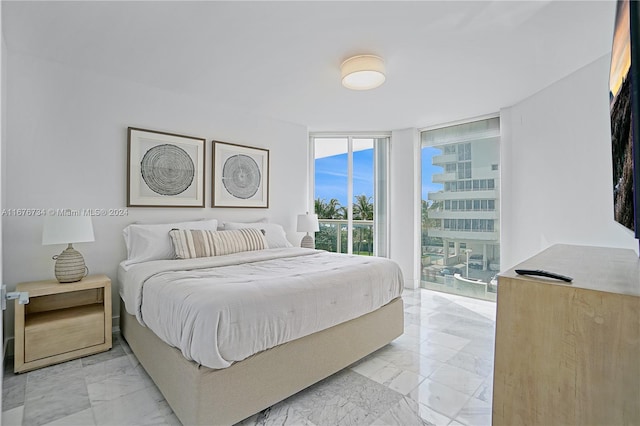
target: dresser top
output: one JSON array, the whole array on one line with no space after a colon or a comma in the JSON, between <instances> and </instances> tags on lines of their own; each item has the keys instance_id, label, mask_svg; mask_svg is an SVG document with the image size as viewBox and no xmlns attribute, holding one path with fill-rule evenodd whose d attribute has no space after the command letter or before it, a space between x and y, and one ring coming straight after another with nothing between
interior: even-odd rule
<instances>
[{"instance_id":1,"label":"dresser top","mask_svg":"<svg viewBox=\"0 0 640 426\"><path fill-rule=\"evenodd\" d=\"M530 258L499 276L514 278L535 282L541 282L556 285L564 285L579 288L606 292L640 296L640 258L632 249L625 249L571 245L557 244ZM514 269L539 269L553 272L574 278L571 283L540 277L518 275Z\"/></svg>"}]
</instances>

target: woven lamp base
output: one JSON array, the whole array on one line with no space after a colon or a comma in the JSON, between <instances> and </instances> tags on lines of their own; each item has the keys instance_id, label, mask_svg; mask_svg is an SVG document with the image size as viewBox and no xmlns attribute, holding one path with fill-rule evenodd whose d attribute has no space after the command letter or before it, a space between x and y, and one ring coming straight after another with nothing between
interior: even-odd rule
<instances>
[{"instance_id":1,"label":"woven lamp base","mask_svg":"<svg viewBox=\"0 0 640 426\"><path fill-rule=\"evenodd\" d=\"M313 237L307 234L301 241L301 247L304 248L315 249L315 243Z\"/></svg>"},{"instance_id":2,"label":"woven lamp base","mask_svg":"<svg viewBox=\"0 0 640 426\"><path fill-rule=\"evenodd\" d=\"M83 278L88 274L88 269L85 264L83 256L69 244L67 248L59 255L52 257L56 260L54 269L56 278L60 283L68 283L80 281Z\"/></svg>"}]
</instances>

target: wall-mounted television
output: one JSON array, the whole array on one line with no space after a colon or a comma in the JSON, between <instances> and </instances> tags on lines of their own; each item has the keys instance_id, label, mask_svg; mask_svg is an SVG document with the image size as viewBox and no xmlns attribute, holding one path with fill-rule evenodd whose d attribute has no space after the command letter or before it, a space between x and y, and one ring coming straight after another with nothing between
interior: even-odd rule
<instances>
[{"instance_id":1,"label":"wall-mounted television","mask_svg":"<svg viewBox=\"0 0 640 426\"><path fill-rule=\"evenodd\" d=\"M636 0L619 0L617 4L615 25L612 49L609 86L610 91L611 141L612 150L613 172L614 215L615 220L633 232L636 238L640 238L640 87L640 6Z\"/></svg>"}]
</instances>

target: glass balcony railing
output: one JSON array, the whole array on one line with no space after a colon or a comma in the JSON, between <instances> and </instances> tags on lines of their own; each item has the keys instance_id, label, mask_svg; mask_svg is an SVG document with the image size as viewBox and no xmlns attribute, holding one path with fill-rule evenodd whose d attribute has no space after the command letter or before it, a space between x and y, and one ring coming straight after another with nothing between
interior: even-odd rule
<instances>
[{"instance_id":1,"label":"glass balcony railing","mask_svg":"<svg viewBox=\"0 0 640 426\"><path fill-rule=\"evenodd\" d=\"M499 260L489 257L485 259L476 255L468 255L466 250L461 251L457 254L446 252L442 246L424 246L421 260L421 287L424 288L488 300L496 300L497 283L496 276L499 269ZM338 253L348 253L348 221L343 219L319 219L319 231L315 233L315 248ZM374 220L353 220L352 254L374 256ZM435 236L436 231L432 229L430 235ZM474 234L487 236L487 232Z\"/></svg>"},{"instance_id":2,"label":"glass balcony railing","mask_svg":"<svg viewBox=\"0 0 640 426\"><path fill-rule=\"evenodd\" d=\"M487 300L496 300L497 286L497 274L499 270L499 259L489 260L478 254L470 255L473 251L462 250L457 254L443 250L443 246L423 247L423 253L421 259L421 279L420 286L423 288Z\"/></svg>"},{"instance_id":3,"label":"glass balcony railing","mask_svg":"<svg viewBox=\"0 0 640 426\"><path fill-rule=\"evenodd\" d=\"M341 219L319 219L319 231L315 233L315 248L338 253L348 253L348 221ZM362 255L374 255L374 220L353 220L353 230L352 253Z\"/></svg>"}]
</instances>

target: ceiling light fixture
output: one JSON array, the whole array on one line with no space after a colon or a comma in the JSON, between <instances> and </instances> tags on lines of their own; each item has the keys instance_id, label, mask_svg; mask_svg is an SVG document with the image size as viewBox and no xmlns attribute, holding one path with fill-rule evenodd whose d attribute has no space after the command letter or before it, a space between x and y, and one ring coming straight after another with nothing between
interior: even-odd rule
<instances>
[{"instance_id":1,"label":"ceiling light fixture","mask_svg":"<svg viewBox=\"0 0 640 426\"><path fill-rule=\"evenodd\" d=\"M341 66L342 84L349 89L358 90L367 90L375 88L381 85L385 80L385 66L384 61L380 57L373 55L357 55L344 61Z\"/></svg>"}]
</instances>

